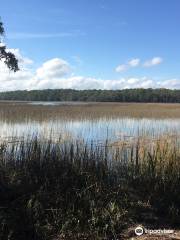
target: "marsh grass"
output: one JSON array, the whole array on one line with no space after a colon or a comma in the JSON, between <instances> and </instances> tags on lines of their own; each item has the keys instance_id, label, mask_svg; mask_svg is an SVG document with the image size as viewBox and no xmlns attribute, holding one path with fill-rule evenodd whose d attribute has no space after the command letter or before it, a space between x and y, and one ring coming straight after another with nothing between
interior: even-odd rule
<instances>
[{"instance_id":1,"label":"marsh grass","mask_svg":"<svg viewBox=\"0 0 180 240\"><path fill-rule=\"evenodd\" d=\"M1 127L0 131L1 141L19 138L24 139L29 137L29 135L37 135L42 138L58 140L60 135L65 141L72 140L81 139L81 141L90 141L92 140L98 144L105 141L107 137L112 143L127 139L127 141L134 141L133 137L146 136L151 136L151 138L156 138L163 134L180 134L180 125L179 121L180 115L180 104L145 104L123 103L78 103L74 104L68 103L60 103L60 105L41 105L44 103L40 103L33 105L28 102L0 102L0 123Z\"/></svg>"},{"instance_id":2,"label":"marsh grass","mask_svg":"<svg viewBox=\"0 0 180 240\"><path fill-rule=\"evenodd\" d=\"M97 120L101 118L111 119L119 117L135 118L166 119L171 119L180 118L180 104L167 104L155 103L157 104L149 103L87 103L83 103L72 104L67 102L59 105L50 105L35 104L37 105L29 104L32 102L12 102L8 101L4 102L0 101L0 118L9 122L22 122L30 120L33 121L45 121L51 119L59 119L88 120Z\"/></svg>"},{"instance_id":3,"label":"marsh grass","mask_svg":"<svg viewBox=\"0 0 180 240\"><path fill-rule=\"evenodd\" d=\"M123 145L118 147L109 146L107 141L104 146L87 145L77 142L56 143L52 141L42 142L36 138L12 143L3 142L0 147L0 239L5 240L38 239L115 239L120 238L122 231L132 224L139 223L149 225L162 226L180 227L180 153L177 140L166 137L158 140L151 144L145 144L145 140L139 138L134 144L129 146Z\"/></svg>"}]
</instances>

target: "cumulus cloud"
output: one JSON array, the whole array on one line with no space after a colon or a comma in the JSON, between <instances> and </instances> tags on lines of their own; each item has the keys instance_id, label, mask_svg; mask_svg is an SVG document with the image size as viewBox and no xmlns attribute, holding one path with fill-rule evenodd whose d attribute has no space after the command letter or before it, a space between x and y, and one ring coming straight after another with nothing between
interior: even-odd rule
<instances>
[{"instance_id":1,"label":"cumulus cloud","mask_svg":"<svg viewBox=\"0 0 180 240\"><path fill-rule=\"evenodd\" d=\"M140 59L138 58L133 59L129 60L126 64L122 64L118 66L117 66L115 70L117 71L115 72L119 72L117 73L122 72L128 70L130 68L136 67L139 66L140 63Z\"/></svg>"},{"instance_id":2,"label":"cumulus cloud","mask_svg":"<svg viewBox=\"0 0 180 240\"><path fill-rule=\"evenodd\" d=\"M161 81L157 83L157 87L158 86L162 88L167 88L176 89L180 89L180 79L171 79L169 80Z\"/></svg>"},{"instance_id":3,"label":"cumulus cloud","mask_svg":"<svg viewBox=\"0 0 180 240\"><path fill-rule=\"evenodd\" d=\"M119 73L127 70L131 68L137 67L140 66L141 60L138 58L133 59L129 60L126 64L122 64L116 67L115 71ZM141 66L147 67L151 67L161 64L163 61L164 60L160 57L155 57L151 59L144 62L143 66L142 64Z\"/></svg>"},{"instance_id":4,"label":"cumulus cloud","mask_svg":"<svg viewBox=\"0 0 180 240\"><path fill-rule=\"evenodd\" d=\"M62 59L56 58L55 58L43 63L43 65L41 67L36 70L36 77L40 79L60 78L61 77L71 72L71 70L70 66L67 62Z\"/></svg>"},{"instance_id":5,"label":"cumulus cloud","mask_svg":"<svg viewBox=\"0 0 180 240\"><path fill-rule=\"evenodd\" d=\"M26 65L30 65L33 64L33 61L30 59L26 57L22 56L22 54L21 54L19 49L14 49L10 48L12 49L7 49L7 51L11 52L15 55L19 62L19 63L21 66L22 67Z\"/></svg>"},{"instance_id":6,"label":"cumulus cloud","mask_svg":"<svg viewBox=\"0 0 180 240\"><path fill-rule=\"evenodd\" d=\"M35 89L33 88L40 89L54 88L71 89L83 90L88 89L102 89L106 90L113 89L113 90L117 89L138 88L140 87L145 88L153 87L154 85L153 81L145 78L137 79L139 78L133 78L125 79L127 78L122 78L118 80L108 80L94 78L90 77L76 76L69 76L71 77L55 79L51 79L51 81L47 79L42 79L44 80L35 83L35 81L30 87L29 85L29 89Z\"/></svg>"},{"instance_id":7,"label":"cumulus cloud","mask_svg":"<svg viewBox=\"0 0 180 240\"><path fill-rule=\"evenodd\" d=\"M0 62L0 91L19 90L28 89L26 90L39 89L55 89L60 88L79 89L113 89L142 88L180 88L180 79L172 79L161 81L156 81L147 77L139 78L134 77L130 78L121 78L117 80L111 79L105 79L81 76L77 76L74 74L72 74L72 69L69 63L63 59L57 58L51 59L43 63L40 67L33 71L32 69L28 68L29 64L33 62L31 59L25 58L22 55L19 50L14 49L13 51L17 57L22 60L21 61L22 66L21 70L15 73L14 72L10 72L3 62ZM134 60L131 65L139 64L139 62Z\"/></svg>"},{"instance_id":8,"label":"cumulus cloud","mask_svg":"<svg viewBox=\"0 0 180 240\"><path fill-rule=\"evenodd\" d=\"M128 66L124 64L120 65L116 67L116 72L119 72L117 73L122 72L128 69Z\"/></svg>"},{"instance_id":9,"label":"cumulus cloud","mask_svg":"<svg viewBox=\"0 0 180 240\"><path fill-rule=\"evenodd\" d=\"M33 73L31 71L24 68L24 70L22 67L21 71L19 71L15 73L10 71L3 62L0 62L0 91L4 91L19 90L27 89L27 83L31 81L33 77Z\"/></svg>"},{"instance_id":10,"label":"cumulus cloud","mask_svg":"<svg viewBox=\"0 0 180 240\"><path fill-rule=\"evenodd\" d=\"M160 57L155 57L151 59L146 61L144 64L144 67L150 67L158 65L162 63L163 61L164 60Z\"/></svg>"},{"instance_id":11,"label":"cumulus cloud","mask_svg":"<svg viewBox=\"0 0 180 240\"><path fill-rule=\"evenodd\" d=\"M128 62L128 65L131 67L135 67L139 66L140 62L140 59L136 58L137 59L133 59Z\"/></svg>"}]
</instances>

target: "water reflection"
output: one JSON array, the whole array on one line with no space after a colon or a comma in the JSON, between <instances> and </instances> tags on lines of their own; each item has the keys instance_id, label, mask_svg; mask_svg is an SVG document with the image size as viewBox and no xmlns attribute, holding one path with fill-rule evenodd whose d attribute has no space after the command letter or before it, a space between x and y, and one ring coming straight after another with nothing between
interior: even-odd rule
<instances>
[{"instance_id":1,"label":"water reflection","mask_svg":"<svg viewBox=\"0 0 180 240\"><path fill-rule=\"evenodd\" d=\"M156 138L162 135L168 134L173 136L173 134L178 135L180 134L180 123L179 119L150 119L144 118L140 119L132 118L119 118L107 119L103 117L95 120L91 119L90 120L84 119L76 120L78 119L66 119L60 118L55 120L51 119L43 121L34 121L26 119L26 120L19 122L13 121L11 122L4 119L0 119L0 133L1 139L21 138L24 137L37 136L45 139L52 138L57 141L60 137L64 140L71 140L82 139L86 142L94 141L95 142L103 142L107 139L112 142L123 140L130 140L140 136L144 136L152 138Z\"/></svg>"}]
</instances>

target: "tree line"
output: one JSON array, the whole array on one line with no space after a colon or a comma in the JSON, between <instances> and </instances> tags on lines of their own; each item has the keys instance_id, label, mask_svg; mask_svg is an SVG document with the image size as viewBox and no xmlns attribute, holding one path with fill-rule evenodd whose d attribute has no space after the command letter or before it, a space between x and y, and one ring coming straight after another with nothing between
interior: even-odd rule
<instances>
[{"instance_id":1,"label":"tree line","mask_svg":"<svg viewBox=\"0 0 180 240\"><path fill-rule=\"evenodd\" d=\"M137 88L139 89L134 89L112 90L84 90L62 89L53 89L39 90L35 90L27 91L29 90L16 91L0 92L0 100L28 101L82 101L105 102L146 102L169 103L180 103L180 90L160 89L150 89L152 88L147 89Z\"/></svg>"}]
</instances>

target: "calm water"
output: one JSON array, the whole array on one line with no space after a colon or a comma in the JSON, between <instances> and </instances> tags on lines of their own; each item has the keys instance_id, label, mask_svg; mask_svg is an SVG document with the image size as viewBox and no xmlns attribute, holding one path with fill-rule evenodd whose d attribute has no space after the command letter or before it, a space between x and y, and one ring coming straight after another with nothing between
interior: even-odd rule
<instances>
[{"instance_id":1,"label":"calm water","mask_svg":"<svg viewBox=\"0 0 180 240\"><path fill-rule=\"evenodd\" d=\"M66 107L63 111L62 114L56 115L56 111L52 111L51 117L39 120L40 119L33 114L33 119L27 116L21 119L21 113L23 116L23 112L15 108L18 107L18 102L14 108L11 106L4 108L0 115L0 133L1 139L22 138L22 137L35 136L41 137L45 139L52 138L56 140L60 138L64 140L83 140L87 142L93 141L98 142L103 142L107 139L112 142L123 140L131 140L139 136L144 136L152 138L156 138L160 136L168 134L173 135L180 135L180 118L167 118L163 119L140 117L142 118L124 117L112 117L103 115L103 117L85 119L79 118L79 119L67 116L64 120L62 116L66 115ZM31 103L33 106L33 111L39 105L52 107L59 104L59 103L38 102L40 103ZM6 111L10 112L10 117L7 117ZM76 103L68 103L70 105L74 104ZM60 103L62 105L66 103Z\"/></svg>"}]
</instances>

